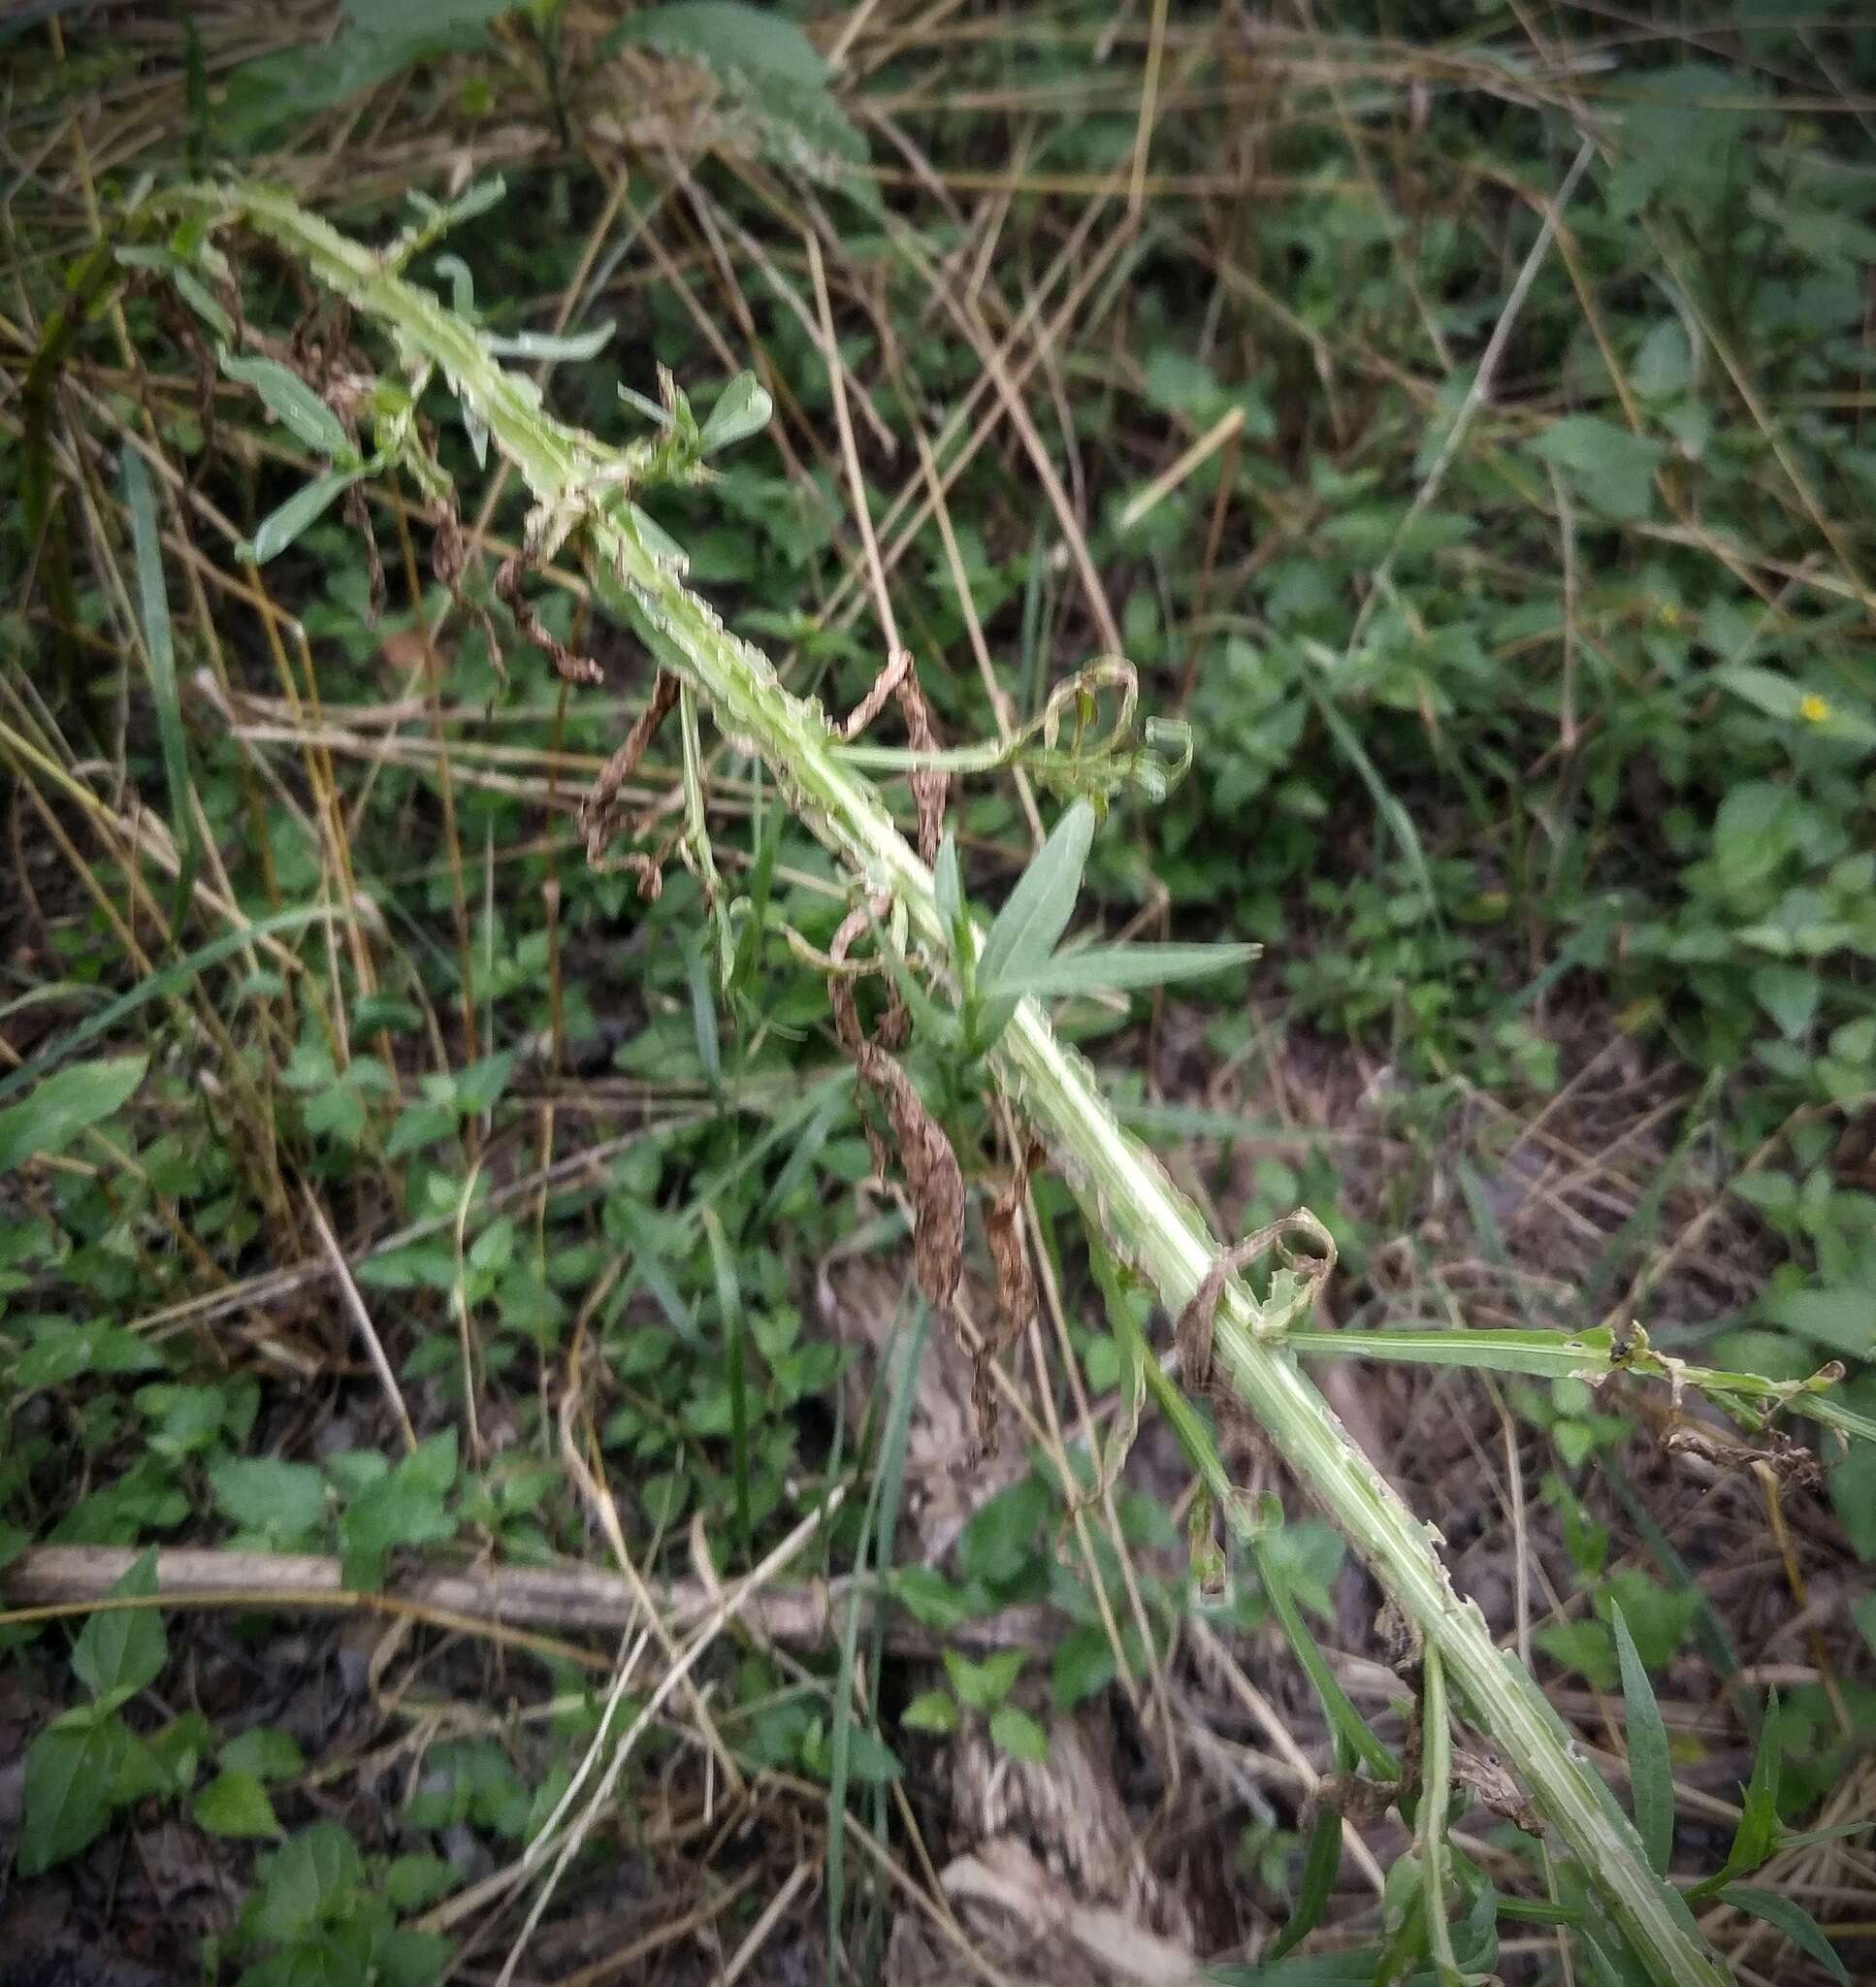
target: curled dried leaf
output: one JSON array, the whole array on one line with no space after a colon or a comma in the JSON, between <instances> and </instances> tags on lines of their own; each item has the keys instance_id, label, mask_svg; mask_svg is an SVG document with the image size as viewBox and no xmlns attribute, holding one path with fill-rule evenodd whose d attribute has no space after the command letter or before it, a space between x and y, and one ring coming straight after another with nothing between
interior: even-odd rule
<instances>
[{"instance_id":1,"label":"curled dried leaf","mask_svg":"<svg viewBox=\"0 0 1876 1987\"><path fill-rule=\"evenodd\" d=\"M849 742L866 729L891 697L897 699L904 718L910 748L917 753L935 753L940 749L929 706L919 684L911 652L904 648L894 649L869 688L840 728L840 735ZM929 767L915 768L907 775L918 818L918 842L923 862L934 863L941 840L949 776L941 769Z\"/></svg>"},{"instance_id":2,"label":"curled dried leaf","mask_svg":"<svg viewBox=\"0 0 1876 1987\"><path fill-rule=\"evenodd\" d=\"M1296 1273L1300 1260L1304 1265L1281 1322L1286 1325L1289 1316L1307 1312L1333 1268L1336 1254L1333 1239L1320 1220L1307 1209L1298 1209L1249 1235L1217 1255L1176 1322L1175 1338L1186 1385L1195 1392L1211 1385L1215 1315L1229 1278L1276 1246L1289 1270ZM1316 1256L1299 1259L1288 1248L1286 1237L1300 1232L1324 1253Z\"/></svg>"},{"instance_id":3,"label":"curled dried leaf","mask_svg":"<svg viewBox=\"0 0 1876 1987\"><path fill-rule=\"evenodd\" d=\"M1044 1155L1039 1142L1024 1140L1014 1172L986 1214L986 1232L996 1280L998 1320L995 1335L982 1337L974 1360L973 1397L981 1449L986 1455L996 1454L998 1439L996 1402L990 1375L992 1365L1015 1342L1035 1312L1036 1287L1021 1235L1021 1214L1029 1180Z\"/></svg>"},{"instance_id":4,"label":"curled dried leaf","mask_svg":"<svg viewBox=\"0 0 1876 1987\"><path fill-rule=\"evenodd\" d=\"M1724 1431L1681 1420L1667 1431L1663 1444L1669 1454L1695 1456L1720 1469L1767 1469L1787 1487L1811 1491L1821 1490L1824 1479L1822 1461L1813 1450L1776 1430L1764 1430L1766 1448L1740 1441Z\"/></svg>"},{"instance_id":5,"label":"curled dried leaf","mask_svg":"<svg viewBox=\"0 0 1876 1987\"><path fill-rule=\"evenodd\" d=\"M1334 1813L1361 1825L1379 1821L1402 1793L1402 1782L1373 1780L1353 1772L1323 1775L1305 1805L1302 1819L1307 1827L1321 1812Z\"/></svg>"},{"instance_id":6,"label":"curled dried leaf","mask_svg":"<svg viewBox=\"0 0 1876 1987\"><path fill-rule=\"evenodd\" d=\"M1543 1817L1508 1770L1499 1761L1487 1755L1455 1749L1451 1758L1452 1782L1471 1791L1488 1809L1532 1836L1541 1836L1544 1831Z\"/></svg>"},{"instance_id":7,"label":"curled dried leaf","mask_svg":"<svg viewBox=\"0 0 1876 1987\"><path fill-rule=\"evenodd\" d=\"M523 562L519 556L510 556L498 570L493 583L498 597L509 607L524 637L547 653L559 676L570 682L589 686L603 681L603 671L596 659L576 653L547 629L522 589Z\"/></svg>"},{"instance_id":8,"label":"curled dried leaf","mask_svg":"<svg viewBox=\"0 0 1876 1987\"><path fill-rule=\"evenodd\" d=\"M886 1113L894 1142L890 1147L862 1113L862 1125L877 1172L888 1177L895 1155L913 1206L915 1278L922 1294L940 1316L957 1325L954 1302L963 1265L964 1187L961 1169L948 1138L926 1109L913 1083L877 1037L868 1037L861 1029L851 975L843 970L849 950L884 905L862 904L848 915L829 941L828 958L836 969L827 982L836 1034Z\"/></svg>"},{"instance_id":9,"label":"curled dried leaf","mask_svg":"<svg viewBox=\"0 0 1876 1987\"><path fill-rule=\"evenodd\" d=\"M618 796L624 784L632 774L657 730L677 701L679 687L676 677L661 670L655 681L649 701L618 749L604 765L579 809L579 825L585 840L588 863L595 867L603 866L604 851L617 830L619 814ZM641 894L655 897L657 890L649 887L641 869ZM639 858L630 865L637 868L645 859Z\"/></svg>"}]
</instances>

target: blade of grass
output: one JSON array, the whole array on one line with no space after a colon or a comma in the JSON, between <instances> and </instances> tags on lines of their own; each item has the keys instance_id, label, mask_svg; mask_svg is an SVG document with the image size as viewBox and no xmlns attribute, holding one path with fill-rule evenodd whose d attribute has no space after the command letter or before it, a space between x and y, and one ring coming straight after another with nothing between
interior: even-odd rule
<instances>
[{"instance_id":1,"label":"blade of grass","mask_svg":"<svg viewBox=\"0 0 1876 1987\"><path fill-rule=\"evenodd\" d=\"M1620 1607L1612 1607L1612 1622L1626 1709L1626 1725L1632 1810L1651 1866L1663 1875L1668 1871L1674 1840L1674 1798L1666 1730L1643 1663Z\"/></svg>"},{"instance_id":2,"label":"blade of grass","mask_svg":"<svg viewBox=\"0 0 1876 1987\"><path fill-rule=\"evenodd\" d=\"M745 1362L745 1321L739 1282L722 1221L714 1208L704 1207L700 1212L712 1257L725 1342L725 1369L729 1397L732 1474L737 1535L742 1551L749 1552L753 1537L749 1478L748 1406Z\"/></svg>"},{"instance_id":3,"label":"blade of grass","mask_svg":"<svg viewBox=\"0 0 1876 1987\"><path fill-rule=\"evenodd\" d=\"M137 448L125 447L122 458L122 484L130 524L144 648L158 730L171 824L179 859L172 919L173 933L179 939L200 859L184 729L176 675L174 644L153 493L146 469Z\"/></svg>"}]
</instances>

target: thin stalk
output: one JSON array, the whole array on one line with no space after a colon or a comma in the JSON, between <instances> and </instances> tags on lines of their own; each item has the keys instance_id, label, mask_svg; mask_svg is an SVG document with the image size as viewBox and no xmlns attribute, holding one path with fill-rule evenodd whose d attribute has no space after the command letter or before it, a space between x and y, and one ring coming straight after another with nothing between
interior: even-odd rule
<instances>
[{"instance_id":1,"label":"thin stalk","mask_svg":"<svg viewBox=\"0 0 1876 1987\"><path fill-rule=\"evenodd\" d=\"M183 191L177 205L261 232L362 314L387 327L407 366L437 366L551 514L578 513L610 604L695 691L727 734L753 742L795 813L870 894L889 893L936 958L950 957L953 937L937 908L931 875L898 831L877 791L843 759L822 710L788 694L767 658L729 632L642 534L631 507L601 480L616 454L546 413L530 383L505 373L474 330L368 251L272 190L243 184ZM1239 1279L1227 1284L1214 1324L1214 1358L1242 1401L1445 1664L1446 1675L1506 1753L1559 1836L1571 1847L1660 1987L1724 1987L1726 1977L1682 1899L1649 1870L1633 1829L1531 1676L1498 1649L1478 1607L1456 1596L1437 1551L1438 1532L1419 1521L1341 1428L1326 1403L1266 1326L1250 1290ZM1219 1245L1151 1154L1121 1127L1085 1060L1057 1038L1041 1004L1025 997L999 1042L994 1060L1012 1097L1101 1217L1111 1245L1145 1277L1170 1311L1180 1312L1204 1281Z\"/></svg>"}]
</instances>

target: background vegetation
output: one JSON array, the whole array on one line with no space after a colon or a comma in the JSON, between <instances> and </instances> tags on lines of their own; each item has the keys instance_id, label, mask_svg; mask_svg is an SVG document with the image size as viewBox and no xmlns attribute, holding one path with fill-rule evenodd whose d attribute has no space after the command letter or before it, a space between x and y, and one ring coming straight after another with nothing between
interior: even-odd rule
<instances>
[{"instance_id":1,"label":"background vegetation","mask_svg":"<svg viewBox=\"0 0 1876 1987\"><path fill-rule=\"evenodd\" d=\"M1000 1451L977 1464L973 1371L920 1298L903 1190L878 1177L825 969L850 896L755 759L674 715L627 781L622 831L590 864L578 803L646 700L653 668L567 570L502 580L529 505L439 382L407 408L371 386L385 347L258 244L211 284L189 233L149 225L151 188L231 168L265 179L407 266L608 443L667 441L695 406L711 474L635 492L718 609L832 712L856 706L902 641L948 743L1015 738L1090 658L1124 653L1182 782L1134 781L1096 831L1051 1003L1226 1239L1309 1205L1338 1244L1323 1329L1644 1331L1658 1352L1795 1384L1840 1360L1832 1401L1876 1415L1876 650L1871 632L1876 41L1856 11L1353 7L495 5L431 0L399 8L29 7L7 33L0 759L9 836L0 994L1 1825L16 1836L0 1978L294 1980L739 1978L1230 1977L1260 1981L1645 1978L1463 1726L1450 1821L1423 1798L1373 1812L1342 1776L1420 1743L1373 1583L1253 1440L1234 1451L1264 1529L1218 1576L1175 1446L1151 1426L1101 1495L1143 1296L1083 1238L1068 1185L1038 1171L1022 1217L1042 1301L1003 1366ZM1536 1671L1741 1979L1849 1978L1876 1948L1870 1739L1876 1728L1876 1452L1784 1420L1742 1433L1690 1396L1478 1352L1467 1372L1382 1359L1321 1369L1349 1431L1441 1534L1457 1583ZM914 988L913 1077L973 1174L964 1314L992 1328L999 1121ZM1035 757L952 792L959 890L1001 904L1064 809ZM1093 941L1263 944L1201 978L1080 953ZM376 473L402 421L442 470Z\"/></svg>"}]
</instances>

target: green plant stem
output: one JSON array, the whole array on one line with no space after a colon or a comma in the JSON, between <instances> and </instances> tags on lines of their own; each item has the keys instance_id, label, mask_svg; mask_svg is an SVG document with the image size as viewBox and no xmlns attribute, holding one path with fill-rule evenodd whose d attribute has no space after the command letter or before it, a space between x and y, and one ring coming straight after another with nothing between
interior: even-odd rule
<instances>
[{"instance_id":1,"label":"green plant stem","mask_svg":"<svg viewBox=\"0 0 1876 1987\"><path fill-rule=\"evenodd\" d=\"M764 655L730 633L656 549L628 500L601 481L617 453L545 413L534 387L504 371L476 333L425 290L391 274L379 258L268 188L242 184L186 189L171 198L178 210L258 231L391 337L407 367L437 366L551 515L579 515L602 581L602 597L697 694L727 735L748 740L767 765L796 815L870 894L889 893L937 958L949 958L954 941L936 906L931 874L899 832L878 792L846 762L819 705L791 696ZM1444 1662L1447 1675L1512 1762L1556 1832L1573 1850L1660 1987L1724 1987L1725 1976L1682 1900L1648 1869L1635 1832L1531 1676L1496 1646L1478 1607L1456 1596L1438 1554L1439 1533L1419 1521L1356 1447L1282 1346L1262 1333L1259 1307L1241 1279L1227 1285L1214 1324L1214 1358L1248 1411ZM1145 1277L1170 1311L1181 1309L1205 1278L1219 1246L1151 1154L1121 1127L1085 1061L1057 1038L1040 1003L1025 997L1000 1040L994 1059L1015 1099L1098 1217L1112 1246Z\"/></svg>"}]
</instances>

